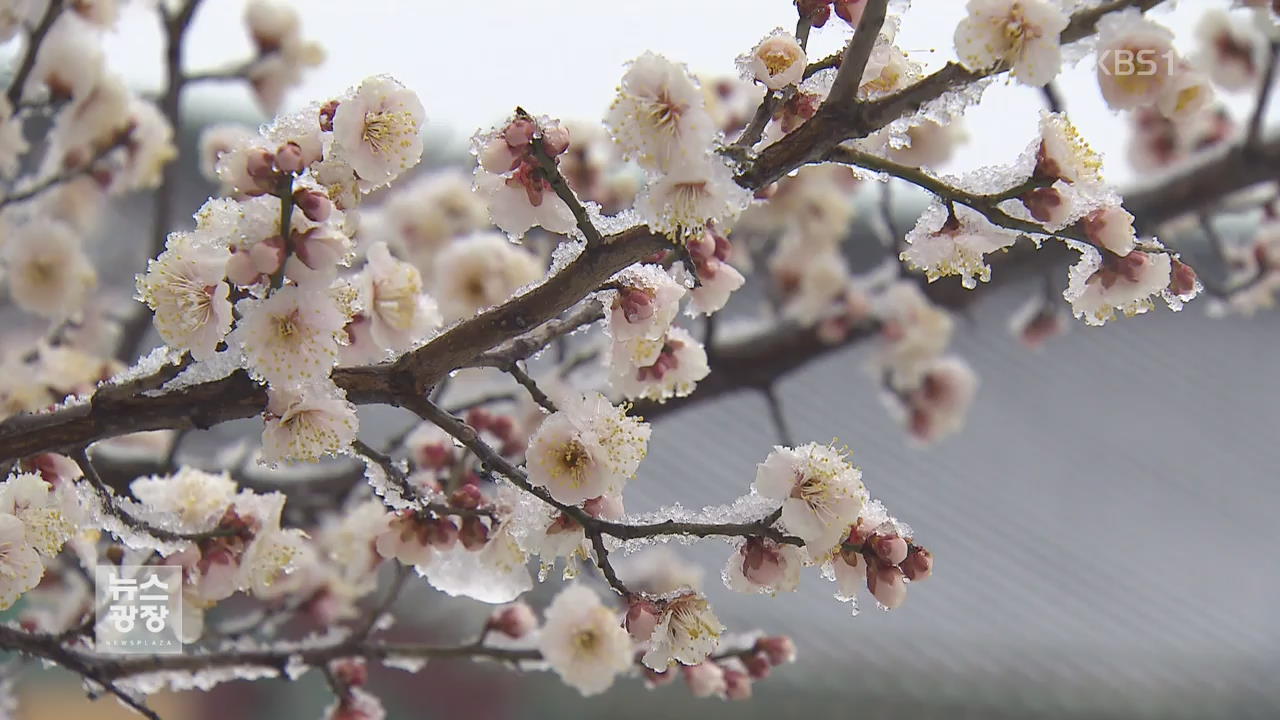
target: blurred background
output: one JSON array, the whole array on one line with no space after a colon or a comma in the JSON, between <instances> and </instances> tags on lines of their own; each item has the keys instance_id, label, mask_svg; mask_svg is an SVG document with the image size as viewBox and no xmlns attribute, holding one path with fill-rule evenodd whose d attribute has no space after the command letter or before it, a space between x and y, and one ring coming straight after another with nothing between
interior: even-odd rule
<instances>
[{"instance_id":1,"label":"blurred background","mask_svg":"<svg viewBox=\"0 0 1280 720\"><path fill-rule=\"evenodd\" d=\"M796 596L774 599L732 594L718 580L728 549L714 542L680 549L681 557L700 566L713 605L726 625L793 635L800 659L757 684L750 704L694 699L682 684L647 692L637 680L618 682L606 695L584 700L550 675L517 675L492 665L434 662L418 673L376 672L372 684L393 718L708 717L762 718L798 713L867 718L1280 718L1280 568L1272 554L1280 539L1275 514L1280 505L1279 315L1210 318L1201 302L1176 315L1165 310L1095 329L1078 324L1039 353L1026 350L1008 331L1009 316L1041 286L1038 276L1003 282L961 313L954 347L978 372L983 384L964 431L927 450L915 447L885 409L862 347L831 354L781 384L781 400L794 434L800 441L838 439L850 446L872 493L911 526L937 557L935 575L891 614L866 606L858 616L830 597L834 587L808 571ZM309 0L301 5L306 36L323 42L328 60L289 95L285 110L340 92L369 74L388 72L419 93L430 117L426 165L462 162L468 135L505 117L515 105L566 119L600 118L627 61L645 50L659 51L707 75L733 74L733 59L775 26L792 27L795 11L787 0L617 3L564 0L483 3ZM658 419L648 459L626 493L629 512L646 512L677 501L690 508L725 503L740 495L776 438L761 397L743 393ZM331 701L326 686L313 672L296 683L230 683L208 694L172 694L152 704L164 718L312 718ZM1034 90L1001 83L965 119L969 140L944 170L959 171L1013 158L1034 134L1042 99ZM1127 122L1106 110L1086 62L1058 80L1075 123L1108 160L1108 178L1123 187L1137 178L1125 161ZM106 46L111 63L142 88L159 87L161 50L153 13L133 2ZM21 719L129 716L110 699L89 704L69 675L29 671L23 675ZM249 54L238 0L207 1L195 22L187 66L216 66ZM430 628L430 639L461 641L482 624L487 608L445 596L421 584L400 598L404 625ZM951 36L964 3L916 0L898 44L931 69L953 58ZM229 85L192 90L183 153L193 151L200 124L227 120L261 121L246 89ZM1187 42L1199 11L1218 2L1187 2L1155 16ZM120 251L103 260L103 285L129 281L143 260ZM195 210L210 191L192 168L181 183L174 206ZM873 261L869 224L865 218L851 231L853 264L865 268ZM814 35L812 58L841 47L849 30L834 21ZM148 219L144 198L118 212L112 231L128 235ZM898 193L897 226L910 227L923 204L923 196ZM537 587L530 602L540 608L558 582ZM1226 97L1230 109L1247 114L1250 99ZM875 214L870 194L862 217Z\"/></svg>"}]
</instances>

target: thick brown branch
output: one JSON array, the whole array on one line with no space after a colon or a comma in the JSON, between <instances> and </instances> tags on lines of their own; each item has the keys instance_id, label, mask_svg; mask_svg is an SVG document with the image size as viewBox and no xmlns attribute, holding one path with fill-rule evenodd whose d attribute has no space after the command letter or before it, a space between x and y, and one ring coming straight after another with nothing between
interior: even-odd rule
<instances>
[{"instance_id":1,"label":"thick brown branch","mask_svg":"<svg viewBox=\"0 0 1280 720\"><path fill-rule=\"evenodd\" d=\"M859 89L869 60L887 16L888 0L868 0L855 33L844 54L830 92L825 102L837 106L856 102Z\"/></svg>"}]
</instances>

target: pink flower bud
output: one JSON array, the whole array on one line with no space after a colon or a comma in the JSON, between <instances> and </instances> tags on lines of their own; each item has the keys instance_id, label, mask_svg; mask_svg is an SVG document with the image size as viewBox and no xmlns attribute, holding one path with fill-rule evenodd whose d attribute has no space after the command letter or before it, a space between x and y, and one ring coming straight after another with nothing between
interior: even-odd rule
<instances>
[{"instance_id":1,"label":"pink flower bud","mask_svg":"<svg viewBox=\"0 0 1280 720\"><path fill-rule=\"evenodd\" d=\"M645 642L651 638L656 627L661 613L653 602L639 597L631 601L626 614L624 625L633 639L639 642Z\"/></svg>"},{"instance_id":2,"label":"pink flower bud","mask_svg":"<svg viewBox=\"0 0 1280 720\"><path fill-rule=\"evenodd\" d=\"M1175 295L1182 297L1195 294L1198 282L1198 278L1195 270L1175 257L1172 261L1172 269L1169 290Z\"/></svg>"},{"instance_id":3,"label":"pink flower bud","mask_svg":"<svg viewBox=\"0 0 1280 720\"><path fill-rule=\"evenodd\" d=\"M427 539L432 546L439 549L447 549L453 547L459 538L459 529L452 520L445 518L438 518L429 522L427 526Z\"/></svg>"},{"instance_id":4,"label":"pink flower bud","mask_svg":"<svg viewBox=\"0 0 1280 720\"><path fill-rule=\"evenodd\" d=\"M477 431L482 431L487 430L490 423L491 416L489 412L482 408L477 407L468 411L465 416L465 422Z\"/></svg>"},{"instance_id":5,"label":"pink flower bud","mask_svg":"<svg viewBox=\"0 0 1280 720\"><path fill-rule=\"evenodd\" d=\"M511 171L520 161L520 156L516 154L504 139L500 137L490 141L483 146L478 155L478 160L482 168L488 172L500 175Z\"/></svg>"},{"instance_id":6,"label":"pink flower bud","mask_svg":"<svg viewBox=\"0 0 1280 720\"><path fill-rule=\"evenodd\" d=\"M912 581L923 580L931 575L933 566L933 556L926 548L915 547L901 565L901 569L906 577Z\"/></svg>"},{"instance_id":7,"label":"pink flower bud","mask_svg":"<svg viewBox=\"0 0 1280 720\"><path fill-rule=\"evenodd\" d=\"M517 117L503 130L502 137L511 148L522 148L529 144L537 130L537 126L531 119L524 117Z\"/></svg>"},{"instance_id":8,"label":"pink flower bud","mask_svg":"<svg viewBox=\"0 0 1280 720\"><path fill-rule=\"evenodd\" d=\"M295 142L287 142L279 147L275 156L275 165L282 172L293 174L299 174L306 169L302 148Z\"/></svg>"},{"instance_id":9,"label":"pink flower bud","mask_svg":"<svg viewBox=\"0 0 1280 720\"><path fill-rule=\"evenodd\" d=\"M769 659L768 655L760 651L758 651L743 658L743 662L750 676L754 679L765 679L771 672L773 666Z\"/></svg>"},{"instance_id":10,"label":"pink flower bud","mask_svg":"<svg viewBox=\"0 0 1280 720\"><path fill-rule=\"evenodd\" d=\"M255 244L251 247L248 254L257 273L265 275L270 275L276 272L285 259L285 253L283 239L278 236L274 236Z\"/></svg>"},{"instance_id":11,"label":"pink flower bud","mask_svg":"<svg viewBox=\"0 0 1280 720\"><path fill-rule=\"evenodd\" d=\"M685 242L690 255L695 261L705 260L714 257L716 246L716 242L715 237L709 229L700 234L692 237Z\"/></svg>"},{"instance_id":12,"label":"pink flower bud","mask_svg":"<svg viewBox=\"0 0 1280 720\"><path fill-rule=\"evenodd\" d=\"M725 694L727 699L736 701L750 699L752 694L752 680L747 673L731 669L725 669L723 673L725 684Z\"/></svg>"},{"instance_id":13,"label":"pink flower bud","mask_svg":"<svg viewBox=\"0 0 1280 720\"><path fill-rule=\"evenodd\" d=\"M330 663L330 671L340 682L349 687L358 687L363 685L367 682L368 674L366 662L362 659L354 658L346 658Z\"/></svg>"},{"instance_id":14,"label":"pink flower bud","mask_svg":"<svg viewBox=\"0 0 1280 720\"><path fill-rule=\"evenodd\" d=\"M896 535L875 535L871 540L871 547L881 561L889 565L898 565L906 559L908 552L908 544L906 540Z\"/></svg>"},{"instance_id":15,"label":"pink flower bud","mask_svg":"<svg viewBox=\"0 0 1280 720\"><path fill-rule=\"evenodd\" d=\"M625 513L621 497L607 495L587 500L583 505L583 510L593 517L614 521L620 520Z\"/></svg>"},{"instance_id":16,"label":"pink flower bud","mask_svg":"<svg viewBox=\"0 0 1280 720\"><path fill-rule=\"evenodd\" d=\"M416 449L414 459L419 468L437 470L445 468L452 464L453 457L452 448L442 442L426 444Z\"/></svg>"},{"instance_id":17,"label":"pink flower bud","mask_svg":"<svg viewBox=\"0 0 1280 720\"><path fill-rule=\"evenodd\" d=\"M484 497L479 488L474 485L466 484L458 488L449 495L449 503L452 507L467 510L477 509L484 502Z\"/></svg>"},{"instance_id":18,"label":"pink flower bud","mask_svg":"<svg viewBox=\"0 0 1280 720\"><path fill-rule=\"evenodd\" d=\"M246 172L252 179L269 188L276 182L277 174L274 163L275 159L274 155L264 150L249 151L246 161Z\"/></svg>"},{"instance_id":19,"label":"pink flower bud","mask_svg":"<svg viewBox=\"0 0 1280 720\"><path fill-rule=\"evenodd\" d=\"M906 586L903 573L897 567L889 565L879 565L871 568L868 574L868 588L877 601L887 609L895 609L901 606L906 596Z\"/></svg>"},{"instance_id":20,"label":"pink flower bud","mask_svg":"<svg viewBox=\"0 0 1280 720\"><path fill-rule=\"evenodd\" d=\"M755 644L755 648L758 652L762 652L766 655L773 666L777 666L794 662L796 657L796 648L790 637L778 635L780 636L767 636L759 638Z\"/></svg>"},{"instance_id":21,"label":"pink flower bud","mask_svg":"<svg viewBox=\"0 0 1280 720\"><path fill-rule=\"evenodd\" d=\"M1051 187L1033 189L1020 198L1023 204L1036 220L1043 223L1048 223L1059 217L1065 208L1065 201L1057 189Z\"/></svg>"},{"instance_id":22,"label":"pink flower bud","mask_svg":"<svg viewBox=\"0 0 1280 720\"><path fill-rule=\"evenodd\" d=\"M852 26L857 27L866 8L866 0L835 0L833 4L834 12L840 17Z\"/></svg>"},{"instance_id":23,"label":"pink flower bud","mask_svg":"<svg viewBox=\"0 0 1280 720\"><path fill-rule=\"evenodd\" d=\"M295 204L309 220L319 223L328 219L334 207L327 195L318 191L304 188L294 191L293 198Z\"/></svg>"},{"instance_id":24,"label":"pink flower bud","mask_svg":"<svg viewBox=\"0 0 1280 720\"><path fill-rule=\"evenodd\" d=\"M493 417L489 425L489 431L495 436L502 440L506 441L512 438L515 428L515 424L512 418L506 414Z\"/></svg>"},{"instance_id":25,"label":"pink flower bud","mask_svg":"<svg viewBox=\"0 0 1280 720\"><path fill-rule=\"evenodd\" d=\"M704 662L693 666L687 666L683 668L685 679L693 695L700 698L709 697L713 695L722 695L726 692L727 686L723 669L714 662Z\"/></svg>"},{"instance_id":26,"label":"pink flower bud","mask_svg":"<svg viewBox=\"0 0 1280 720\"><path fill-rule=\"evenodd\" d=\"M466 550L473 551L483 548L489 537L489 530L481 518L477 516L470 516L463 519L458 538Z\"/></svg>"},{"instance_id":27,"label":"pink flower bud","mask_svg":"<svg viewBox=\"0 0 1280 720\"><path fill-rule=\"evenodd\" d=\"M228 260L226 267L227 278L234 284L242 286L254 285L262 276L255 267L249 252L242 251L238 252L233 251Z\"/></svg>"},{"instance_id":28,"label":"pink flower bud","mask_svg":"<svg viewBox=\"0 0 1280 720\"><path fill-rule=\"evenodd\" d=\"M538 627L537 619L533 612L528 605L522 602L516 602L496 610L490 617L487 624L488 628L514 639L518 639L527 635Z\"/></svg>"},{"instance_id":29,"label":"pink flower bud","mask_svg":"<svg viewBox=\"0 0 1280 720\"><path fill-rule=\"evenodd\" d=\"M542 142L543 148L548 155L552 157L562 154L568 150L570 143L569 131L562 125L557 124L543 129L542 134Z\"/></svg>"}]
</instances>

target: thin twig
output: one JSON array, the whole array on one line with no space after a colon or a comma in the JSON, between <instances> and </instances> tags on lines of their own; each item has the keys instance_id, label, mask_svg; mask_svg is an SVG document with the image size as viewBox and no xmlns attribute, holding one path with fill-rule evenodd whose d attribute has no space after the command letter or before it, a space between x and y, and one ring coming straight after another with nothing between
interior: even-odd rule
<instances>
[{"instance_id":1,"label":"thin twig","mask_svg":"<svg viewBox=\"0 0 1280 720\"><path fill-rule=\"evenodd\" d=\"M20 103L26 82L34 68L40 48L45 38L58 18L63 8L64 0L50 0L44 14L29 36L25 53L14 74L6 94L10 107L17 108Z\"/></svg>"},{"instance_id":2,"label":"thin twig","mask_svg":"<svg viewBox=\"0 0 1280 720\"><path fill-rule=\"evenodd\" d=\"M790 447L794 445L793 436L783 410L780 399L773 385L768 385L761 389L769 410L770 418L773 424L781 445Z\"/></svg>"},{"instance_id":3,"label":"thin twig","mask_svg":"<svg viewBox=\"0 0 1280 720\"><path fill-rule=\"evenodd\" d=\"M558 197L568 206L574 217L577 226L589 245L598 245L603 242L603 236L592 222L588 213L559 170L557 161L547 153L542 138L536 134L530 141L533 156L544 176ZM517 108L515 112L517 117L537 123L523 108Z\"/></svg>"},{"instance_id":4,"label":"thin twig","mask_svg":"<svg viewBox=\"0 0 1280 720\"><path fill-rule=\"evenodd\" d=\"M1277 66L1280 62L1280 41L1273 40L1268 43L1267 54L1267 63L1258 94L1255 108L1250 120L1245 143L1245 147L1250 150L1256 149L1261 143L1265 117L1273 90L1277 71Z\"/></svg>"}]
</instances>

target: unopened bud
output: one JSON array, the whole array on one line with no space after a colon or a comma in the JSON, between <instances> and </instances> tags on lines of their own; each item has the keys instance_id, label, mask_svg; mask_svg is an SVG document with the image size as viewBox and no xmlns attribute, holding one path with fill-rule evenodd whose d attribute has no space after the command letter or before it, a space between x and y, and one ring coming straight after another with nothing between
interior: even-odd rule
<instances>
[{"instance_id":1,"label":"unopened bud","mask_svg":"<svg viewBox=\"0 0 1280 720\"><path fill-rule=\"evenodd\" d=\"M899 568L889 565L877 565L873 562L873 566L868 573L868 588L877 601L887 609L895 609L901 606L906 596L906 586L903 573Z\"/></svg>"},{"instance_id":2,"label":"unopened bud","mask_svg":"<svg viewBox=\"0 0 1280 720\"><path fill-rule=\"evenodd\" d=\"M473 408L466 413L465 418L465 423L478 431L487 430L490 423L491 416L490 413L482 408Z\"/></svg>"},{"instance_id":3,"label":"unopened bud","mask_svg":"<svg viewBox=\"0 0 1280 720\"><path fill-rule=\"evenodd\" d=\"M593 517L616 521L621 519L625 513L622 501L619 496L604 495L599 497L589 499L583 505L583 510Z\"/></svg>"},{"instance_id":4,"label":"unopened bud","mask_svg":"<svg viewBox=\"0 0 1280 720\"><path fill-rule=\"evenodd\" d=\"M932 574L933 562L932 554L926 548L915 547L900 567L906 577L913 582L925 579Z\"/></svg>"},{"instance_id":5,"label":"unopened bud","mask_svg":"<svg viewBox=\"0 0 1280 720\"><path fill-rule=\"evenodd\" d=\"M319 223L328 219L333 209L332 203L326 194L312 189L300 188L294 192L293 199L295 204L309 220Z\"/></svg>"},{"instance_id":6,"label":"unopened bud","mask_svg":"<svg viewBox=\"0 0 1280 720\"><path fill-rule=\"evenodd\" d=\"M1198 285L1198 278L1195 269L1175 258L1172 261L1172 269L1169 290L1175 295L1182 297L1192 295L1196 292Z\"/></svg>"},{"instance_id":7,"label":"unopened bud","mask_svg":"<svg viewBox=\"0 0 1280 720\"><path fill-rule=\"evenodd\" d=\"M773 666L769 659L768 655L761 651L757 651L743 658L743 663L752 679L765 679L771 672Z\"/></svg>"},{"instance_id":8,"label":"unopened bud","mask_svg":"<svg viewBox=\"0 0 1280 720\"><path fill-rule=\"evenodd\" d=\"M649 291L641 288L625 287L618 291L615 304L622 312L628 323L637 323L652 318L655 312L654 303L654 295Z\"/></svg>"},{"instance_id":9,"label":"unopened bud","mask_svg":"<svg viewBox=\"0 0 1280 720\"><path fill-rule=\"evenodd\" d=\"M725 694L727 699L736 701L750 699L752 694L752 680L747 673L741 671L730 669L725 669L723 673L725 684Z\"/></svg>"},{"instance_id":10,"label":"unopened bud","mask_svg":"<svg viewBox=\"0 0 1280 720\"><path fill-rule=\"evenodd\" d=\"M641 597L631 601L625 617L624 625L632 638L638 642L645 642L651 638L656 627L661 613L654 603Z\"/></svg>"},{"instance_id":11,"label":"unopened bud","mask_svg":"<svg viewBox=\"0 0 1280 720\"><path fill-rule=\"evenodd\" d=\"M882 561L889 565L898 565L906 559L908 552L908 543L902 537L895 535L875 535L871 540L871 548Z\"/></svg>"},{"instance_id":12,"label":"unopened bud","mask_svg":"<svg viewBox=\"0 0 1280 720\"><path fill-rule=\"evenodd\" d=\"M484 497L479 488L471 484L464 484L451 493L449 497L449 503L452 507L467 510L472 510L477 508L484 502Z\"/></svg>"},{"instance_id":13,"label":"unopened bud","mask_svg":"<svg viewBox=\"0 0 1280 720\"><path fill-rule=\"evenodd\" d=\"M443 550L453 547L459 538L459 530L457 526L452 520L445 518L438 518L429 522L427 528L427 538L432 547Z\"/></svg>"},{"instance_id":14,"label":"unopened bud","mask_svg":"<svg viewBox=\"0 0 1280 720\"><path fill-rule=\"evenodd\" d=\"M570 140L569 131L562 125L557 124L543 129L542 134L542 142L543 148L549 156L554 157L567 151L570 144Z\"/></svg>"},{"instance_id":15,"label":"unopened bud","mask_svg":"<svg viewBox=\"0 0 1280 720\"><path fill-rule=\"evenodd\" d=\"M435 470L443 469L452 463L452 449L444 443L429 443L418 448L414 457L420 468Z\"/></svg>"},{"instance_id":16,"label":"unopened bud","mask_svg":"<svg viewBox=\"0 0 1280 720\"><path fill-rule=\"evenodd\" d=\"M358 687L366 684L368 677L367 665L363 659L347 658L331 662L330 671L340 682L349 687Z\"/></svg>"},{"instance_id":17,"label":"unopened bud","mask_svg":"<svg viewBox=\"0 0 1280 720\"><path fill-rule=\"evenodd\" d=\"M246 173L256 181L269 186L274 183L276 179L275 156L268 151L259 149L255 151L250 151L246 159Z\"/></svg>"},{"instance_id":18,"label":"unopened bud","mask_svg":"<svg viewBox=\"0 0 1280 720\"><path fill-rule=\"evenodd\" d=\"M489 431L498 438L505 441L512 438L515 428L514 420L509 415L497 415L492 418L489 425Z\"/></svg>"},{"instance_id":19,"label":"unopened bud","mask_svg":"<svg viewBox=\"0 0 1280 720\"><path fill-rule=\"evenodd\" d=\"M305 170L306 165L302 149L297 143L287 142L279 147L275 156L275 165L282 172L293 174L299 174Z\"/></svg>"},{"instance_id":20,"label":"unopened bud","mask_svg":"<svg viewBox=\"0 0 1280 720\"><path fill-rule=\"evenodd\" d=\"M516 602L500 608L491 615L487 624L488 628L514 639L518 639L527 635L538 627L537 619L533 612L528 605L522 602Z\"/></svg>"},{"instance_id":21,"label":"unopened bud","mask_svg":"<svg viewBox=\"0 0 1280 720\"><path fill-rule=\"evenodd\" d=\"M726 690L726 683L723 669L714 662L707 661L697 665L684 667L684 673L686 681L693 695L700 698L723 694Z\"/></svg>"}]
</instances>

